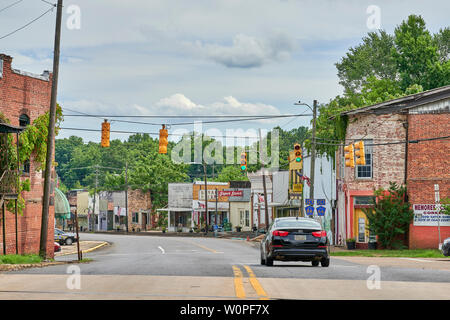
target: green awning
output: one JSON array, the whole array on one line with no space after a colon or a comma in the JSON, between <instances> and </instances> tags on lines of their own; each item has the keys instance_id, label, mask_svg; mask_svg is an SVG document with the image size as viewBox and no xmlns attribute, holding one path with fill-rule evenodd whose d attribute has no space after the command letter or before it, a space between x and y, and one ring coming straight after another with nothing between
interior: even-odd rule
<instances>
[{"instance_id":1,"label":"green awning","mask_svg":"<svg viewBox=\"0 0 450 320\"><path fill-rule=\"evenodd\" d=\"M63 192L57 188L55 188L55 217L57 218L70 219L71 215L69 202Z\"/></svg>"}]
</instances>

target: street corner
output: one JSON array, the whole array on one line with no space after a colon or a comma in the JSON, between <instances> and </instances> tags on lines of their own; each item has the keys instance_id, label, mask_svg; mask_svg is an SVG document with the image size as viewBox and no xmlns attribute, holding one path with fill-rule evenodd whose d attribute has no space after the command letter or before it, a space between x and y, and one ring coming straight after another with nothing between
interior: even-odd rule
<instances>
[{"instance_id":1,"label":"street corner","mask_svg":"<svg viewBox=\"0 0 450 320\"><path fill-rule=\"evenodd\" d=\"M110 245L111 245L111 243L104 241L80 241L80 251L83 253L88 253ZM55 252L55 257L57 257L76 254L78 253L78 244L76 243L71 244L73 245L67 245L61 246L61 251L56 253Z\"/></svg>"}]
</instances>

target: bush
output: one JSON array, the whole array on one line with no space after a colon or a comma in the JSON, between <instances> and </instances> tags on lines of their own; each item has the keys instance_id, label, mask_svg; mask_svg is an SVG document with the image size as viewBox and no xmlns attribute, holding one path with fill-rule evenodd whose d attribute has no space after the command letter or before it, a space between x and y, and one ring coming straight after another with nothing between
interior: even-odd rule
<instances>
[{"instance_id":1,"label":"bush","mask_svg":"<svg viewBox=\"0 0 450 320\"><path fill-rule=\"evenodd\" d=\"M409 229L409 227L414 215L409 203L405 200L406 192L406 187L400 186L393 182L390 182L390 186L388 190L380 189L374 191L373 208L363 209L368 219L370 232L378 236L378 240L382 247L389 249L400 249L405 247L403 241Z\"/></svg>"}]
</instances>

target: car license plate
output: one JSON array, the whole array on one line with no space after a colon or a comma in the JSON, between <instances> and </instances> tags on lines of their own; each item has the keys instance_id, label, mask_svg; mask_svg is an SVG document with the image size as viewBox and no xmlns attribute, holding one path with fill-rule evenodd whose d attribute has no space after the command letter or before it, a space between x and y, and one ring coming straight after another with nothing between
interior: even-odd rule
<instances>
[{"instance_id":1,"label":"car license plate","mask_svg":"<svg viewBox=\"0 0 450 320\"><path fill-rule=\"evenodd\" d=\"M306 235L296 235L295 234L294 239L297 240L303 241L306 240Z\"/></svg>"}]
</instances>

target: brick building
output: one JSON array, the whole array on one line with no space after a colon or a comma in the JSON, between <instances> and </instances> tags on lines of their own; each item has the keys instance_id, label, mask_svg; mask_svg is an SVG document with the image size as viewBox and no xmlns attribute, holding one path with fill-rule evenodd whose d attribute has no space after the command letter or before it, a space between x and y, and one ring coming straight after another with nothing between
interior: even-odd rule
<instances>
[{"instance_id":1,"label":"brick building","mask_svg":"<svg viewBox=\"0 0 450 320\"><path fill-rule=\"evenodd\" d=\"M448 138L421 142L421 139L444 137L450 132L449 117L450 85L420 93L343 113L349 119L345 140L347 144L361 140L365 142L366 166L355 165L355 168L345 167L344 151L342 146L337 152L336 161L337 175L337 211L335 228L337 244L344 244L346 238L355 238L357 247L365 249L370 238L367 223L363 209L369 207L374 189L389 187L389 182L395 182L401 185L407 185L409 201L413 205L434 204L434 184L439 184L442 198L450 196L449 183L450 174L449 157L450 151ZM416 210L415 220L411 223L408 238L404 241L412 248L438 248L437 222L424 222L423 210ZM450 220L445 217L441 219L441 238L450 237Z\"/></svg>"},{"instance_id":2,"label":"brick building","mask_svg":"<svg viewBox=\"0 0 450 320\"><path fill-rule=\"evenodd\" d=\"M11 125L24 127L33 122L38 117L49 111L50 103L52 74L47 71L40 75L30 73L12 68L12 57L0 53L0 112L10 121ZM29 179L31 191L22 193L26 204L22 216L18 216L18 253L38 253L39 249L42 207L42 202L44 179L42 172L37 170L38 165L32 155L30 161L23 164L22 179ZM5 221L6 229L6 245L8 254L16 252L15 233L15 214L7 212ZM52 183L49 214L48 233L48 254L53 257L54 219L54 183ZM54 170L51 177L55 178Z\"/></svg>"}]
</instances>

